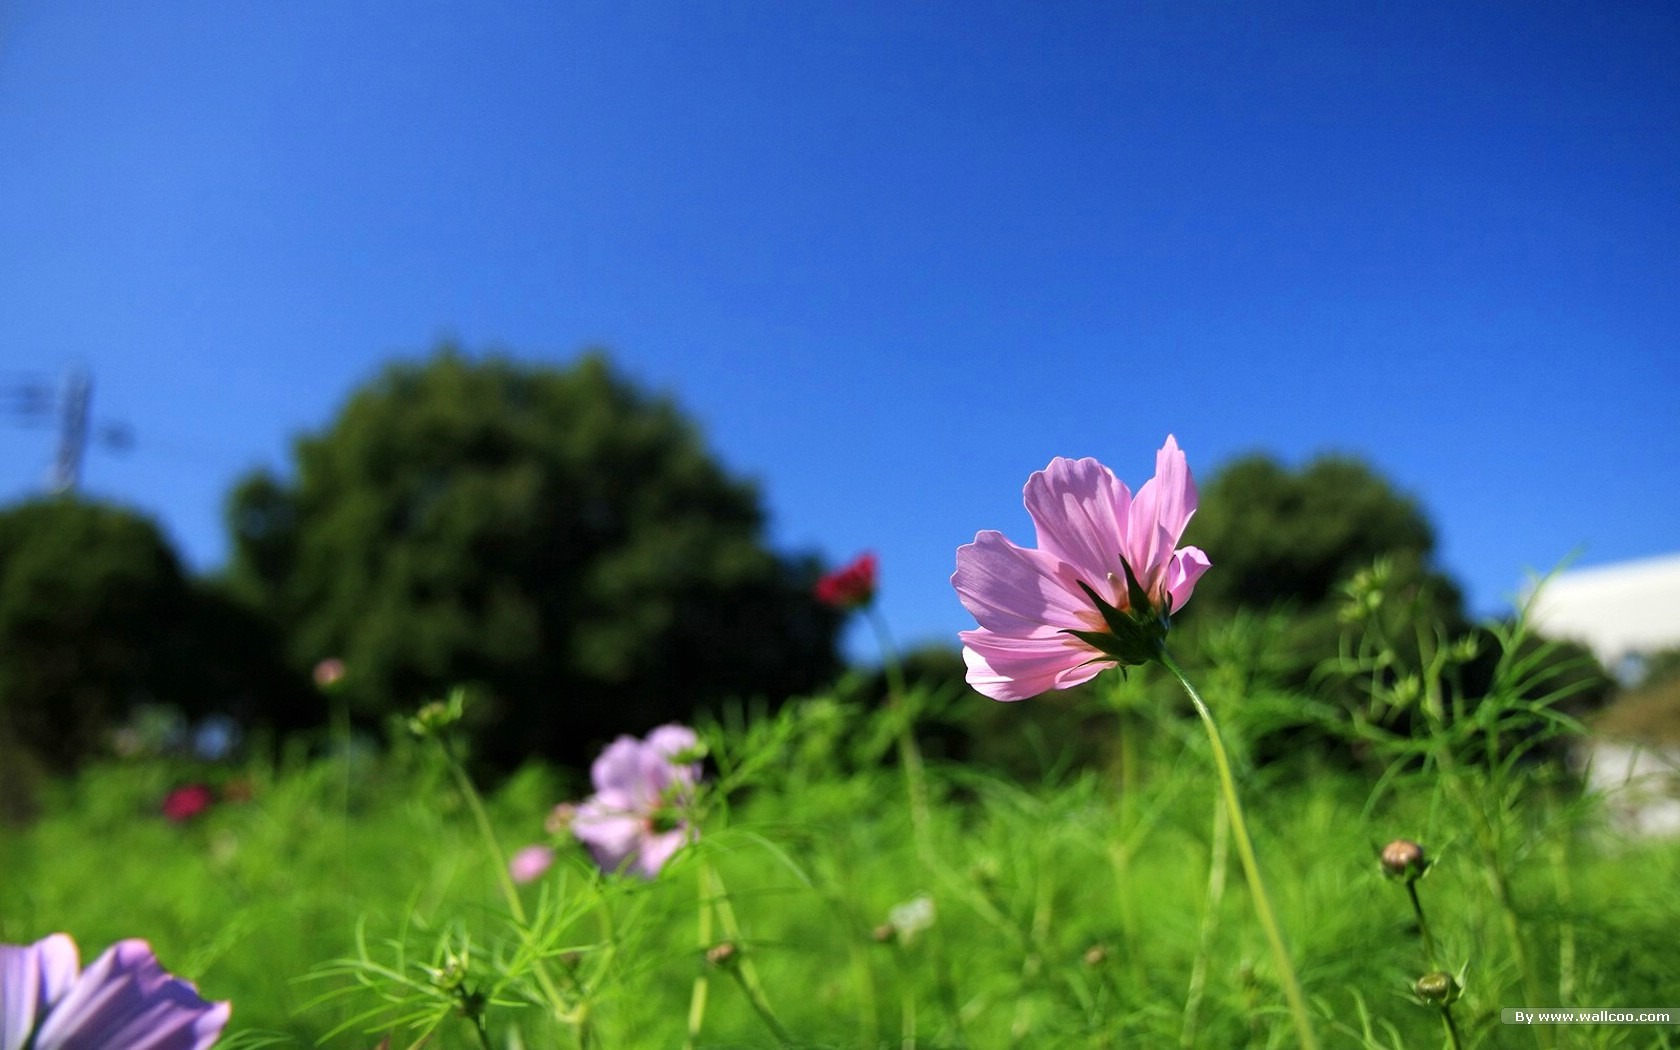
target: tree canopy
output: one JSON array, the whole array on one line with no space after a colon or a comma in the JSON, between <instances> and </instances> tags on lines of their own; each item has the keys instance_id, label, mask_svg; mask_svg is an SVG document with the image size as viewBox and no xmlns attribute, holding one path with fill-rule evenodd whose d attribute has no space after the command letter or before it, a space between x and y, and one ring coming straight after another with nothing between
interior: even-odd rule
<instances>
[{"instance_id":1,"label":"tree canopy","mask_svg":"<svg viewBox=\"0 0 1680 1050\"><path fill-rule=\"evenodd\" d=\"M327 431L297 440L292 479L258 473L241 482L229 504L235 552L229 584L285 631L294 667L337 656L350 668L347 683L358 710L369 714L406 709L460 682L475 685L487 702L477 729L487 751L507 762L533 751L576 760L605 737L650 726L730 696L778 698L811 688L836 671L836 615L808 597L816 566L775 555L763 542L764 515L755 487L726 473L675 404L642 391L594 353L565 369L525 365L500 357L473 359L447 346L423 364L395 364L354 396Z\"/></svg>"},{"instance_id":2,"label":"tree canopy","mask_svg":"<svg viewBox=\"0 0 1680 1050\"><path fill-rule=\"evenodd\" d=\"M1461 599L1456 585L1428 568L1435 542L1434 532L1421 507L1361 460L1339 455L1322 456L1293 472L1266 455L1250 455L1225 464L1201 489L1200 507L1185 538L1209 552L1215 566L1197 584L1192 609L1270 608L1283 603L1307 611L1335 601L1338 587L1379 557L1394 559L1430 576L1448 610L1457 618Z\"/></svg>"},{"instance_id":3,"label":"tree canopy","mask_svg":"<svg viewBox=\"0 0 1680 1050\"><path fill-rule=\"evenodd\" d=\"M65 497L26 502L0 511L0 737L54 765L65 765L101 745L103 733L138 701L175 699L189 688L184 677L194 668L191 657L192 591L169 544L150 520L120 508Z\"/></svg>"}]
</instances>

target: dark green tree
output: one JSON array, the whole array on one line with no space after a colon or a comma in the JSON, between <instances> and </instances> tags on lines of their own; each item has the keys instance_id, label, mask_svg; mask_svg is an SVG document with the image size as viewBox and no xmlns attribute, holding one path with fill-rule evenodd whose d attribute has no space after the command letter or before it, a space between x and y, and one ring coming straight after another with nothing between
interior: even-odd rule
<instances>
[{"instance_id":1,"label":"dark green tree","mask_svg":"<svg viewBox=\"0 0 1680 1050\"><path fill-rule=\"evenodd\" d=\"M1185 539L1209 552L1215 567L1197 583L1191 615L1245 607L1262 611L1284 604L1306 613L1336 603L1340 585L1381 556L1397 563L1433 589L1440 612L1457 621L1462 617L1459 588L1429 564L1436 537L1421 507L1362 461L1346 456L1324 456L1293 472L1265 455L1251 455L1224 465L1201 489L1200 506Z\"/></svg>"},{"instance_id":2,"label":"dark green tree","mask_svg":"<svg viewBox=\"0 0 1680 1050\"><path fill-rule=\"evenodd\" d=\"M138 702L178 701L193 662L193 592L172 550L152 521L120 508L65 497L21 503L0 513L0 748L23 750L51 766L63 768L100 747L108 729Z\"/></svg>"},{"instance_id":3,"label":"dark green tree","mask_svg":"<svg viewBox=\"0 0 1680 1050\"><path fill-rule=\"evenodd\" d=\"M352 702L363 716L406 710L460 682L476 686L482 698L476 730L488 756L507 763L533 751L576 762L615 733L638 732L730 696L778 698L809 689L835 672L836 615L808 597L817 566L778 557L763 542L764 515L754 487L727 474L671 401L647 395L594 353L567 369L523 365L501 357L473 359L447 346L424 364L395 364L353 397L329 430L297 441L294 477L251 476L234 492L229 513L235 551L228 584L287 632L292 665L300 670L327 656L345 660Z\"/></svg>"}]
</instances>

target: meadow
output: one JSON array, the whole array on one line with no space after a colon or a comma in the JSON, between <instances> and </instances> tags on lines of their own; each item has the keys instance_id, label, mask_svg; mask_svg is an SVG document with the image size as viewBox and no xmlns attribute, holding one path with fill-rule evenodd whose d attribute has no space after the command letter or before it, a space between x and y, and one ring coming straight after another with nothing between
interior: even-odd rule
<instances>
[{"instance_id":1,"label":"meadow","mask_svg":"<svg viewBox=\"0 0 1680 1050\"><path fill-rule=\"evenodd\" d=\"M652 879L603 871L551 813L588 790L577 777L534 763L505 778L476 775L442 706L350 747L342 735L249 748L239 762L211 766L167 754L108 761L54 787L33 825L0 832L0 940L17 944L64 929L90 954L121 937L146 937L168 968L234 1008L221 1046L448 1047L1283 1047L1300 1045L1239 859L1208 736L1156 667L1108 673L1077 696L1002 705L952 686L899 682L888 704L861 704L847 685L770 710L742 706L698 726L704 773L683 814L692 838ZM1371 678L1371 712L1408 707L1417 716L1401 729L1379 717L1342 718L1358 759L1318 742L1257 755L1253 743L1325 707L1321 698L1276 687L1252 645L1213 645L1189 670L1222 723L1259 865L1322 1047L1680 1047L1680 1025L1504 1025L1502 1007L1673 1007L1680 964L1680 844L1621 836L1560 759L1580 727L1558 713L1517 627L1498 637L1505 653L1488 697L1452 697L1452 653L1426 664L1424 677ZM1031 768L1005 768L969 750L941 755L928 727L955 724L1019 744ZM189 819L165 820L158 804L175 785L212 781L218 801ZM507 878L508 858L523 846L553 844L554 865L524 885ZM1428 868L1386 874L1378 857L1391 840L1421 843ZM1455 991L1441 998L1415 984L1433 970L1449 975Z\"/></svg>"}]
</instances>

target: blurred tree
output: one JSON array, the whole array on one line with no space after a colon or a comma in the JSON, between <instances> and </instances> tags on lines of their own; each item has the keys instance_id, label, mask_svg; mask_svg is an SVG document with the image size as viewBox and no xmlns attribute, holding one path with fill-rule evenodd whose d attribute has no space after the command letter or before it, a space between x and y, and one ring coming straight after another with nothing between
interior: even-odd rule
<instances>
[{"instance_id":1,"label":"blurred tree","mask_svg":"<svg viewBox=\"0 0 1680 1050\"><path fill-rule=\"evenodd\" d=\"M1339 586L1379 557L1388 557L1431 589L1439 612L1462 627L1462 596L1457 586L1428 563L1436 539L1422 509L1364 462L1345 456L1323 456L1292 472L1264 454L1237 459L1220 469L1201 490L1200 506L1185 539L1209 552L1214 567L1198 583L1188 612L1198 615L1244 607L1263 611L1281 604L1307 612L1336 604Z\"/></svg>"},{"instance_id":2,"label":"blurred tree","mask_svg":"<svg viewBox=\"0 0 1680 1050\"><path fill-rule=\"evenodd\" d=\"M1365 463L1346 456L1323 456L1292 472L1264 454L1229 462L1202 487L1199 508L1185 539L1207 551L1213 566L1199 582L1184 614L1185 646L1199 650L1240 611L1269 615L1271 644L1282 650L1281 662L1295 669L1278 679L1285 688L1307 689L1347 710L1362 704L1360 681L1335 670L1337 653L1359 649L1362 639L1378 628L1394 647L1397 662L1384 673L1391 678L1418 671L1439 647L1458 638L1474 642L1479 656L1457 672L1458 687L1471 703L1488 689L1497 657L1491 636L1470 624L1459 585L1433 562L1435 534L1421 507ZM1573 711L1591 710L1607 696L1602 672L1589 656L1569 646L1553 646L1539 658L1549 670L1536 676L1531 700L1567 684ZM1380 576L1381 605L1349 624L1349 595L1377 593L1354 584L1357 577ZM1263 756L1285 753L1301 744L1299 732L1275 718L1277 732L1258 743ZM1545 639L1528 642L1538 653Z\"/></svg>"},{"instance_id":3,"label":"blurred tree","mask_svg":"<svg viewBox=\"0 0 1680 1050\"><path fill-rule=\"evenodd\" d=\"M0 513L0 748L10 743L59 768L97 749L111 725L139 702L175 700L192 665L192 590L169 546L151 521L124 509L66 497L23 503Z\"/></svg>"},{"instance_id":4,"label":"blurred tree","mask_svg":"<svg viewBox=\"0 0 1680 1050\"><path fill-rule=\"evenodd\" d=\"M300 670L327 656L345 660L352 701L363 716L405 710L459 682L477 685L485 700L476 729L490 757L507 763L533 751L578 761L602 740L680 717L724 696L783 697L810 688L836 671L836 617L807 594L819 567L776 557L762 543L763 513L753 486L728 476L670 401L646 396L593 353L566 370L521 365L496 356L475 361L446 346L425 364L395 364L353 397L329 431L297 441L293 481L258 474L245 479L232 496L229 516L235 551L228 585L288 632L290 660Z\"/></svg>"}]
</instances>

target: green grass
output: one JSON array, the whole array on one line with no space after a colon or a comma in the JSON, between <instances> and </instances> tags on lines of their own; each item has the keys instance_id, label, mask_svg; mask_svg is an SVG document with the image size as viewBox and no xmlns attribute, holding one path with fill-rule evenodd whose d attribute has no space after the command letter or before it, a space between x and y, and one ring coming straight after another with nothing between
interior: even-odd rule
<instances>
[{"instance_id":1,"label":"green grass","mask_svg":"<svg viewBox=\"0 0 1680 1050\"><path fill-rule=\"evenodd\" d=\"M60 929L75 935L86 958L119 937L147 937L167 967L235 1006L229 1033L295 1046L373 1047L387 1031L403 1047L432 1030L431 1046L479 1046L440 978L445 947L465 956L465 987L486 992L491 1046L682 1047L699 976L706 980L698 1047L777 1046L738 975L753 977L773 1018L800 1047L1176 1047L1276 1047L1293 1046L1292 1029L1234 852L1209 907L1217 790L1205 737L1173 715L1135 717L1131 774L1054 766L1026 782L958 764L930 764L931 817L920 842L881 716L820 697L710 731L712 784L700 839L652 882L600 876L577 849L520 896L529 921L519 928L500 893L494 863L437 751L410 741L353 763L294 756L237 770L251 794L179 827L157 816L157 803L181 770L159 760L100 766L59 787L32 828L0 832L0 939L17 944ZM1680 844L1620 840L1600 826L1594 806L1540 766L1460 776L1498 821L1487 839L1427 764L1399 777L1373 802L1376 778L1301 756L1242 773L1241 788L1266 881L1325 1047L1442 1047L1440 1015L1410 998L1410 984L1428 968L1404 888L1379 875L1375 853L1390 838L1416 838L1438 861L1418 888L1448 970L1464 972L1465 994L1454 1013L1469 1047L1680 1047L1680 1027L1515 1028L1499 1024L1501 1006L1671 1007L1680 966ZM499 786L488 803L504 851L541 838L545 812L579 786L534 766ZM734 935L717 912L702 945L701 887L722 885L738 934L736 962L710 965L703 949ZM938 918L907 944L877 937L893 906L927 895ZM589 1011L582 1026L551 1022L541 981ZM1003 731L1025 733L1038 714L1031 702L1010 707ZM1507 938L1507 910L1518 921L1530 971L1526 977ZM1490 886L1490 866L1508 879L1509 909ZM1084 722L1086 732L1113 731L1107 715Z\"/></svg>"}]
</instances>

